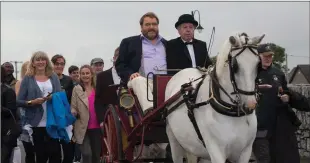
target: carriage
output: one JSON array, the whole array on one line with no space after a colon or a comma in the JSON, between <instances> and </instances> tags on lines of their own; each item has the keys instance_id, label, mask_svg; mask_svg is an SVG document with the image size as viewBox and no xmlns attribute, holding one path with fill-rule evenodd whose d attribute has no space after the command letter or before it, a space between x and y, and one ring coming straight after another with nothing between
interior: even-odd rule
<instances>
[{"instance_id":1,"label":"carriage","mask_svg":"<svg viewBox=\"0 0 310 163\"><path fill-rule=\"evenodd\" d=\"M133 91L121 85L112 86L111 91L118 91L119 97L119 104L115 105L109 105L105 115L103 129L103 147L102 158L103 162L111 163L130 162L171 162L171 160L164 158L146 159L148 158L139 158L143 150L143 144L164 143L169 143L171 147L172 157L175 163L184 161L183 157L187 152L198 158L202 158L199 162L206 163L209 159L214 163L222 163L230 161L240 163L245 163L249 162L257 126L256 115L252 114L256 105L252 105L251 101L256 101L257 90L255 84L256 70L259 63L259 58L255 49L265 35L250 38L244 33L235 36L231 36L224 44L221 52L218 56L218 60L214 68L207 69L203 68L191 68L180 71L175 75L163 75L153 74L153 100L147 97L149 101L153 101L153 109L148 113L144 115L137 97ZM141 145L138 155L134 156L134 149L136 145Z\"/></svg>"},{"instance_id":2,"label":"carriage","mask_svg":"<svg viewBox=\"0 0 310 163\"><path fill-rule=\"evenodd\" d=\"M181 96L181 92L178 93L173 97L166 101L164 100L165 88L172 75L154 75L153 77L154 92L153 93L154 99L147 99L153 101L154 109L148 114L144 115L140 106L137 98L132 89L128 89L120 85L112 86L112 91L119 91L119 105L109 105L105 115L104 123L103 150L102 156L104 161L103 162L142 162L165 162L172 161L167 158L145 159L138 159L143 149L143 145L140 149L138 156L134 159L134 146L153 143L168 143L168 139L166 133L165 117L167 113L164 108L173 102ZM190 90L193 88L189 87L185 90Z\"/></svg>"}]
</instances>

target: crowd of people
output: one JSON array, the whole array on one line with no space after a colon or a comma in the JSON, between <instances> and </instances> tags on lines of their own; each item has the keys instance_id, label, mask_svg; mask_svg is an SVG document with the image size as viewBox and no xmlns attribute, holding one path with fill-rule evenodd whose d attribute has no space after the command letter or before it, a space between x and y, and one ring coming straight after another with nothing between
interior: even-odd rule
<instances>
[{"instance_id":1,"label":"crowd of people","mask_svg":"<svg viewBox=\"0 0 310 163\"><path fill-rule=\"evenodd\" d=\"M83 137L93 130L100 131L99 126L96 121L96 115L94 111L95 72L98 73L103 71L104 63L102 59L96 58L91 61L90 65L86 65L79 68L73 65L68 68L69 76L63 74L66 61L63 55L56 54L50 60L45 52L39 51L34 53L29 61L23 63L21 70L21 79L17 81L13 76L14 68L10 62L6 62L1 66L2 74L2 87L8 87L7 90L15 90L14 97L12 92L9 97L6 93L2 93L2 106L9 108L14 113L14 117L19 117L19 124L22 128L20 135L16 135L22 142L26 154L25 163L46 162L61 162L66 163L79 162L84 155L84 160L92 154L87 147L80 150L78 143L85 146L90 145L88 141L83 142L83 138L66 142L62 140L55 139L50 136L47 131L48 115L47 111L48 107L48 103L52 98L51 94L62 91L66 93L67 100L73 107L74 104L70 101L79 102L78 98L89 97L90 93L92 95L87 103L81 105L74 105L78 107L72 108L72 114L75 116L73 109L77 109L82 118L78 118L73 125L74 127L74 138ZM80 92L79 96L76 95L77 91L73 88L78 85L82 85L86 88L86 92ZM10 156L10 152L6 155L2 155L3 162L9 162ZM11 150L17 145L15 139L8 146ZM10 106L5 105L7 100L16 100L13 108L13 103L9 102ZM92 143L91 146L95 145L100 147L100 144ZM86 114L88 110L92 111L90 115ZM88 119L93 122L88 125ZM100 155L100 148L96 150ZM82 128L79 122L82 119ZM100 140L100 135L95 137ZM98 155L95 159L100 159ZM93 161L84 161L88 163ZM90 83L92 87L88 87ZM2 89L4 92L6 89ZM87 128L87 134L85 132Z\"/></svg>"},{"instance_id":2,"label":"crowd of people","mask_svg":"<svg viewBox=\"0 0 310 163\"><path fill-rule=\"evenodd\" d=\"M151 78L147 88L146 80L147 74L151 72L155 74L175 74L179 70L196 66L208 68L212 63L208 54L206 42L194 38L194 31L198 24L192 15L187 14L181 15L175 25L180 37L168 41L159 34L159 19L154 13L150 12L143 15L140 20L141 34L123 39L120 44L115 50L113 58L113 66L104 71L104 61L100 58L95 58L80 68L72 64L68 69L69 76L63 74L66 63L65 55L56 54L51 58L43 51L36 51L29 60L22 65L21 78L18 82L13 76L14 68L10 62L5 62L1 67L1 102L2 113L5 108L12 114L1 114L7 117L18 117L15 122L21 127L10 127L6 129L2 127L2 131L13 129L8 138L4 140L6 131L2 132L1 142L2 162L9 163L17 139L22 141L26 154L25 163L71 163L75 162L100 163L102 140L102 130L104 114L108 104L117 104L117 93L110 94L106 91L109 85L124 83L135 92L145 115L153 108L153 104L147 100L146 89L153 90ZM273 52L269 49L267 44L263 44L258 49L262 64L258 78L259 84L272 84L272 89L261 89L261 95L257 112L259 136L253 145L253 152L259 162L277 162L286 163L299 162L299 157L295 132L296 128L300 124L291 107L305 111L310 111L309 99L288 89L284 74L272 65ZM69 113L63 115L74 117L74 122L68 123L66 127L72 126L68 133L72 132L72 136L69 136L70 140L55 138L51 136L49 110L57 105L51 102L57 97L57 92L65 92L67 104L70 104ZM2 121L2 126L8 126L15 124ZM279 97L279 86L284 90ZM283 120L280 124L278 119Z\"/></svg>"}]
</instances>

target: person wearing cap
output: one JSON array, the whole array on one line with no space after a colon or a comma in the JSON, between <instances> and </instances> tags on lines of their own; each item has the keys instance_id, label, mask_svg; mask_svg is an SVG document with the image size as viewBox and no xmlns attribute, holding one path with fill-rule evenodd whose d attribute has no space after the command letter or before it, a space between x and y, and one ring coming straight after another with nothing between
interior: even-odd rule
<instances>
[{"instance_id":1,"label":"person wearing cap","mask_svg":"<svg viewBox=\"0 0 310 163\"><path fill-rule=\"evenodd\" d=\"M104 63L103 59L99 58L95 58L91 60L91 64L90 64L94 72L97 74L100 72L102 72L104 67Z\"/></svg>"},{"instance_id":2,"label":"person wearing cap","mask_svg":"<svg viewBox=\"0 0 310 163\"><path fill-rule=\"evenodd\" d=\"M259 90L259 95L258 106L256 109L257 120L258 124L257 129L257 135L253 145L253 152L258 163L282 163L299 162L299 155L297 145L294 141L296 138L295 132L300 123L294 112L293 112L289 106L290 100L290 95L285 75L282 71L273 65L273 59L274 53L268 43L259 45L257 50L261 59L261 63L258 69L257 82ZM280 140L286 140L286 141L280 143ZM284 138L288 135L289 139Z\"/></svg>"},{"instance_id":3,"label":"person wearing cap","mask_svg":"<svg viewBox=\"0 0 310 163\"><path fill-rule=\"evenodd\" d=\"M167 66L168 70L171 69L182 69L194 67L203 67L208 68L208 66L212 64L207 50L207 46L206 42L199 40L194 38L194 32L198 24L198 23L191 14L184 14L179 17L177 22L175 23L175 27L179 33L180 37L171 40L167 42L167 46L166 50L167 56ZM177 71L168 71L169 74L173 74L177 73Z\"/></svg>"}]
</instances>

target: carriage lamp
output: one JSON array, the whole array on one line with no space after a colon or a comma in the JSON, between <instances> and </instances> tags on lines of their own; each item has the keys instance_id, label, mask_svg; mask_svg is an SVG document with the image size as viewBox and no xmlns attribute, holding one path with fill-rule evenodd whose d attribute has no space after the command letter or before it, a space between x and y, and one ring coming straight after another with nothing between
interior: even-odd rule
<instances>
[{"instance_id":1,"label":"carriage lamp","mask_svg":"<svg viewBox=\"0 0 310 163\"><path fill-rule=\"evenodd\" d=\"M204 29L201 25L200 16L200 12L197 10L193 10L195 11L191 11L191 14L194 18L194 16L197 11L198 15L198 26L196 28L199 33L201 33L203 30Z\"/></svg>"},{"instance_id":2,"label":"carriage lamp","mask_svg":"<svg viewBox=\"0 0 310 163\"><path fill-rule=\"evenodd\" d=\"M128 91L128 90L123 87L122 87L120 91L120 103L121 107L125 108L127 111L129 122L130 127L134 128L134 123L133 116L131 108L133 107L135 103L135 99L134 98Z\"/></svg>"},{"instance_id":3,"label":"carriage lamp","mask_svg":"<svg viewBox=\"0 0 310 163\"><path fill-rule=\"evenodd\" d=\"M129 93L127 89L123 88L121 88L120 93L120 104L123 108L128 109L132 108L135 102L135 100L133 96Z\"/></svg>"}]
</instances>

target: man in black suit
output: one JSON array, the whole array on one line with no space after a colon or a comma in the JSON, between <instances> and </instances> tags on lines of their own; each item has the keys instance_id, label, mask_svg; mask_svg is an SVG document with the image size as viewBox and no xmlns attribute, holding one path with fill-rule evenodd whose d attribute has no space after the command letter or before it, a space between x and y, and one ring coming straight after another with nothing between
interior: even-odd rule
<instances>
[{"instance_id":1,"label":"man in black suit","mask_svg":"<svg viewBox=\"0 0 310 163\"><path fill-rule=\"evenodd\" d=\"M103 123L106 110L108 105L111 104L118 104L118 99L116 91L115 91L111 88L108 87L111 85L115 85L120 83L120 78L117 73L115 67L115 62L117 59L119 55L119 47L115 49L113 60L113 67L97 74L96 88L95 103L95 109L97 117L98 120L101 127L103 126Z\"/></svg>"},{"instance_id":2,"label":"man in black suit","mask_svg":"<svg viewBox=\"0 0 310 163\"><path fill-rule=\"evenodd\" d=\"M180 37L171 40L167 42L166 55L167 53L167 69L183 69L193 67L203 67L207 68L212 63L208 55L207 47L206 42L200 40L194 39L194 31L198 24L192 15L186 14L182 14L179 18L177 22L175 23L175 27L178 31ZM168 74L175 74L177 71L169 71ZM204 65L205 63L206 61L206 65Z\"/></svg>"},{"instance_id":3,"label":"man in black suit","mask_svg":"<svg viewBox=\"0 0 310 163\"><path fill-rule=\"evenodd\" d=\"M166 74L166 71L156 71L159 70L165 70L167 69L165 45L166 45L166 40L160 36L158 28L159 20L157 16L154 13L150 12L143 15L140 20L141 35L134 36L126 38L121 41L120 48L119 56L116 62L116 70L124 83L127 83L128 87L133 89L133 90L137 96L142 109L145 113L153 108L153 103L147 100L147 95L151 100L153 97L152 93L147 93L147 74L151 72L155 74ZM152 80L148 81L149 87L149 92L152 92L153 86ZM152 79L152 75L150 75L150 79Z\"/></svg>"}]
</instances>

